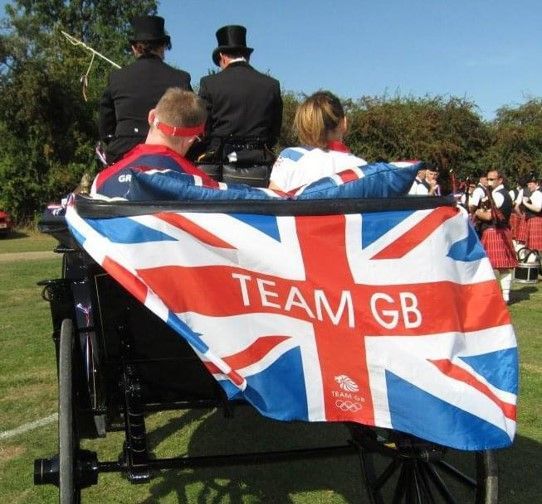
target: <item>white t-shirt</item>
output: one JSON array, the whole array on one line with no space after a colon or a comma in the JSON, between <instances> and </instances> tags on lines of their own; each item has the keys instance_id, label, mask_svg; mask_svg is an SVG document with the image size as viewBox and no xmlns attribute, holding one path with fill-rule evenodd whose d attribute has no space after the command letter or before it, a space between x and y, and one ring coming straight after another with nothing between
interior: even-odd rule
<instances>
[{"instance_id":1,"label":"white t-shirt","mask_svg":"<svg viewBox=\"0 0 542 504\"><path fill-rule=\"evenodd\" d=\"M426 184L417 177L416 178L410 189L408 194L411 195L428 195L429 193L429 189L426 185Z\"/></svg>"},{"instance_id":2,"label":"white t-shirt","mask_svg":"<svg viewBox=\"0 0 542 504\"><path fill-rule=\"evenodd\" d=\"M471 206L478 207L482 199L486 198L486 193L484 189L484 188L479 185L477 185L470 197L469 200L469 206Z\"/></svg>"},{"instance_id":3,"label":"white t-shirt","mask_svg":"<svg viewBox=\"0 0 542 504\"><path fill-rule=\"evenodd\" d=\"M511 198L514 205L518 206L522 203L524 191L523 188L519 188L516 196L515 191L514 189L508 191Z\"/></svg>"},{"instance_id":4,"label":"white t-shirt","mask_svg":"<svg viewBox=\"0 0 542 504\"><path fill-rule=\"evenodd\" d=\"M538 187L531 195L530 197L531 203L536 208L532 209L536 212L540 212L542 209L542 193Z\"/></svg>"},{"instance_id":5,"label":"white t-shirt","mask_svg":"<svg viewBox=\"0 0 542 504\"><path fill-rule=\"evenodd\" d=\"M350 153L341 152L332 150L326 151L319 148L293 147L284 150L280 153L272 169L270 181L282 190L287 192L320 179L348 169L363 166L367 164L365 160Z\"/></svg>"},{"instance_id":6,"label":"white t-shirt","mask_svg":"<svg viewBox=\"0 0 542 504\"><path fill-rule=\"evenodd\" d=\"M491 194L496 207L497 208L501 208L504 202L504 197L500 191L505 187L501 184L492 189L492 190Z\"/></svg>"}]
</instances>

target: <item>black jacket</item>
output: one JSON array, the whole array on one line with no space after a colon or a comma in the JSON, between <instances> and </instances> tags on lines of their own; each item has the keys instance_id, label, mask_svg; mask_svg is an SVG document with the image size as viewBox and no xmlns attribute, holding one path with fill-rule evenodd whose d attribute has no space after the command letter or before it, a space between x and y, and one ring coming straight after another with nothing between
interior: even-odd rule
<instances>
[{"instance_id":1,"label":"black jacket","mask_svg":"<svg viewBox=\"0 0 542 504\"><path fill-rule=\"evenodd\" d=\"M218 142L212 137L225 137L230 136L249 139L259 138L269 147L274 146L279 138L282 119L282 111L283 107L279 81L257 71L245 62L234 62L218 73L201 78L199 94L207 102L208 110L208 117L206 127L206 136L210 138L210 149L215 148Z\"/></svg>"},{"instance_id":2,"label":"black jacket","mask_svg":"<svg viewBox=\"0 0 542 504\"><path fill-rule=\"evenodd\" d=\"M108 144L106 151L107 159L109 163L116 161L126 152L139 143L143 142L148 132L148 123L147 118L149 110L155 106L165 91L170 87L178 87L191 91L190 76L187 72L175 69L162 61L158 56L141 56L128 66L112 72L109 77L109 83L101 98L99 110L99 129L100 139Z\"/></svg>"}]
</instances>

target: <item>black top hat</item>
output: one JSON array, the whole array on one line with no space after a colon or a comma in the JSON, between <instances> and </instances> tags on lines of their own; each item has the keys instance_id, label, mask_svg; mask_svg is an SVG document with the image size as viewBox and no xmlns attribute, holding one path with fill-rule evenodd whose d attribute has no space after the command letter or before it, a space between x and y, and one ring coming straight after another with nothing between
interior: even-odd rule
<instances>
[{"instance_id":1,"label":"black top hat","mask_svg":"<svg viewBox=\"0 0 542 504\"><path fill-rule=\"evenodd\" d=\"M239 25L227 25L217 30L216 35L218 46L212 53L212 58L215 65L219 66L219 52L239 52L247 55L250 55L254 49L246 46L246 28Z\"/></svg>"},{"instance_id":2,"label":"black top hat","mask_svg":"<svg viewBox=\"0 0 542 504\"><path fill-rule=\"evenodd\" d=\"M157 16L141 16L135 18L132 22L133 34L129 41L132 44L139 42L162 41L170 45L170 38L164 30L164 18Z\"/></svg>"}]
</instances>

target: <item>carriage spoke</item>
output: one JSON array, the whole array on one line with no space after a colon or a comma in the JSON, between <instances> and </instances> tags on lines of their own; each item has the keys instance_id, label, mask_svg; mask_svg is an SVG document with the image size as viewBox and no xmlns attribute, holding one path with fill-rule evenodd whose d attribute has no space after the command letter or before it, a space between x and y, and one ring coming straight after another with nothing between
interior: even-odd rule
<instances>
[{"instance_id":1,"label":"carriage spoke","mask_svg":"<svg viewBox=\"0 0 542 504\"><path fill-rule=\"evenodd\" d=\"M400 504L408 489L408 485L411 474L411 472L409 469L408 464L403 463L401 469L401 470L395 489L392 504Z\"/></svg>"},{"instance_id":2,"label":"carriage spoke","mask_svg":"<svg viewBox=\"0 0 542 504\"><path fill-rule=\"evenodd\" d=\"M422 503L426 503L435 502L433 495L429 481L425 472L425 467L426 463L417 461L416 460L414 470L414 475L416 479L416 486L418 498L417 502Z\"/></svg>"},{"instance_id":3,"label":"carriage spoke","mask_svg":"<svg viewBox=\"0 0 542 504\"><path fill-rule=\"evenodd\" d=\"M376 490L380 490L401 465L398 459L393 459L391 462L375 481L372 487Z\"/></svg>"},{"instance_id":4,"label":"carriage spoke","mask_svg":"<svg viewBox=\"0 0 542 504\"><path fill-rule=\"evenodd\" d=\"M463 483L472 488L476 488L477 484L476 480L469 476L463 473L458 469L449 463L442 460L438 462L439 466L442 470L446 472L457 480Z\"/></svg>"},{"instance_id":5,"label":"carriage spoke","mask_svg":"<svg viewBox=\"0 0 542 504\"><path fill-rule=\"evenodd\" d=\"M441 495L448 504L457 504L457 502L450 492L447 486L432 464L426 464L425 466L428 475L433 482L440 495Z\"/></svg>"}]
</instances>

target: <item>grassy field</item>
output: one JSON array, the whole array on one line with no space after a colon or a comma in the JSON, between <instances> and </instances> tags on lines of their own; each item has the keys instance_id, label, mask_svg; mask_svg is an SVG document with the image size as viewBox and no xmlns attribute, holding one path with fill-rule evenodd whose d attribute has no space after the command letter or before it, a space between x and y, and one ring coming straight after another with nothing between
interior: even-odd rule
<instances>
[{"instance_id":1,"label":"grassy field","mask_svg":"<svg viewBox=\"0 0 542 504\"><path fill-rule=\"evenodd\" d=\"M56 243L55 239L48 235L44 234L32 229L20 229L15 231L8 237L0 239L0 253L28 252L33 251L52 251Z\"/></svg>"},{"instance_id":2,"label":"grassy field","mask_svg":"<svg viewBox=\"0 0 542 504\"><path fill-rule=\"evenodd\" d=\"M360 468L356 456L264 465L169 471L160 474L144 485L131 485L118 474L102 474L98 485L83 492L84 502L100 503L119 502L152 503L156 502L195 503L343 503L366 502L360 480ZM55 259L3 262L0 273L0 433L14 429L28 422L47 417L56 412L56 373L48 304L41 299L37 280L59 276L60 258ZM321 443L343 442L348 436L342 425L283 424L267 420L242 407L232 422L226 422L217 411L189 411L182 414L160 413L149 416L147 424L150 448L160 457L228 451L228 441L237 451L315 446ZM541 362L542 292L539 286L517 285L513 293L515 302L510 308L518 339L521 362L521 385L519 405L518 434L513 447L499 452L501 472L501 503L530 504L538 502L542 489L540 456L542 444L542 366ZM56 454L56 425L54 421L44 426L0 440L0 502L21 503L54 503L58 500L56 488L48 486L34 487L32 481L33 459ZM13 240L0 240L0 253L52 249L55 241L26 231ZM112 432L105 440L85 441L83 447L98 451L100 460L116 460L122 448L122 435Z\"/></svg>"}]
</instances>

